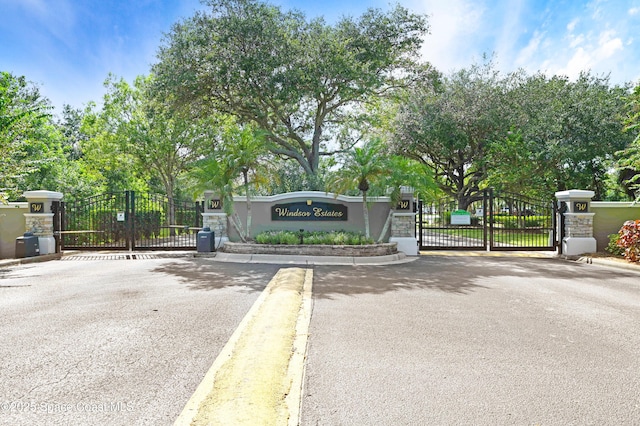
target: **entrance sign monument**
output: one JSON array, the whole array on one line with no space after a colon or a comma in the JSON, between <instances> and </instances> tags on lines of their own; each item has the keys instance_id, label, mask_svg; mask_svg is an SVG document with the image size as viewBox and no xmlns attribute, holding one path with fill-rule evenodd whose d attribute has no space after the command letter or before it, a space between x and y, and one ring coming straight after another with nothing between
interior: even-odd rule
<instances>
[{"instance_id":1,"label":"entrance sign monument","mask_svg":"<svg viewBox=\"0 0 640 426\"><path fill-rule=\"evenodd\" d=\"M398 250L410 256L419 255L418 237L439 229L431 221L435 218L446 218L454 225L440 232L454 239L454 230L468 228L467 222L471 219L473 225L473 216L483 218L487 215L486 207L495 215L502 202L526 213L516 218L534 232L544 232L548 228L535 224L548 216L542 207L533 208L526 204L519 205L504 198L497 198L499 206L472 206L461 214L452 209L449 217L443 213L443 206L425 206L418 203L410 190L406 190L397 204L392 206L390 197L377 197L368 203L371 236L377 241L382 232L381 242L395 243ZM295 231L346 231L364 233L364 223L362 198L315 191L303 191L270 196L251 197L251 220L250 238L264 231L286 230ZM609 235L617 232L625 221L637 219L640 205L630 202L593 202L594 191L574 190L556 192L556 203L559 208L553 227L553 236L551 250L559 246L562 254L573 256L602 251L609 241ZM11 202L0 206L0 258L12 258L15 254L15 240L25 232L30 232L37 236L40 254L49 254L70 247L55 240L66 235L104 235L105 231L95 227L95 223L86 221L78 231L59 218L63 197L62 193L44 190L25 191L26 202ZM193 210L181 215L173 228L187 229L184 225L194 215L202 219L200 223L187 228L191 231L208 227L215 233L215 247L220 248L225 242L240 240L223 208L222 198L215 191L207 191L200 210ZM114 228L123 226L128 216L119 203L100 206L104 217L113 217ZM247 204L245 196L235 196L233 200L235 212L240 222L246 224ZM86 243L80 247L86 249L113 248L105 246L96 246ZM507 222L496 225L498 231L503 231ZM145 228L138 227L136 232L144 234ZM151 244L143 248L156 249ZM169 248L164 242L160 249ZM391 216L390 227L386 222Z\"/></svg>"}]
</instances>

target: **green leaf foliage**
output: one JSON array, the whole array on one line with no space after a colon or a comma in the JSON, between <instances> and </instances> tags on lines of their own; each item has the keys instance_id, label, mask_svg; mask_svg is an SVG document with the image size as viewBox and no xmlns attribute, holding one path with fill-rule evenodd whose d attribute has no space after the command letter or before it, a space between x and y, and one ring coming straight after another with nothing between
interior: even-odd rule
<instances>
[{"instance_id":1,"label":"green leaf foliage","mask_svg":"<svg viewBox=\"0 0 640 426\"><path fill-rule=\"evenodd\" d=\"M150 97L149 88L153 80L152 76L138 77L132 86L124 80L110 75L104 84L107 89L102 108L96 111L88 109L83 129L90 137L82 143L86 161L104 176L109 190L146 189L157 181L163 193L170 198L174 197L178 181L193 163L212 150L215 142L215 128L217 124L215 116L196 119L183 110L170 110L163 101Z\"/></svg>"},{"instance_id":2,"label":"green leaf foliage","mask_svg":"<svg viewBox=\"0 0 640 426\"><path fill-rule=\"evenodd\" d=\"M457 199L460 208L464 209L478 197L487 174L487 156L492 142L508 131L508 125L505 121L505 96L508 90L509 80L495 71L491 62L464 69L447 76L423 81L411 89L404 104L399 110L394 128L393 144L396 152L421 162L433 170L436 183L442 192Z\"/></svg>"},{"instance_id":3,"label":"green leaf foliage","mask_svg":"<svg viewBox=\"0 0 640 426\"><path fill-rule=\"evenodd\" d=\"M290 245L298 245L302 239L302 244L311 245L362 245L373 244L373 240L358 233L343 231L306 231L302 233L293 231L264 231L255 236L255 241L259 244L266 244L279 245L283 244Z\"/></svg>"},{"instance_id":4,"label":"green leaf foliage","mask_svg":"<svg viewBox=\"0 0 640 426\"><path fill-rule=\"evenodd\" d=\"M640 98L640 85L637 85L632 92L626 99L625 110L625 114L623 118L623 123L625 127L625 131L633 138L633 142L628 145L625 149L618 152L616 165L619 173L618 181L623 187L628 197L637 199L640 198Z\"/></svg>"},{"instance_id":5,"label":"green leaf foliage","mask_svg":"<svg viewBox=\"0 0 640 426\"><path fill-rule=\"evenodd\" d=\"M159 62L152 69L157 78L153 89L164 99L169 99L174 105L187 106L204 114L216 110L236 116L241 123L252 123L264 130L269 149L274 154L297 161L308 175L318 174L321 156L331 154L335 144L352 145L359 137L344 130L362 115L362 107L370 97L380 96L394 86L403 84L402 79L413 65L428 27L425 17L412 14L399 5L387 12L371 9L357 19L345 17L333 26L320 19L309 20L299 11L284 11L279 7L256 0L215 0L208 2L210 9L175 25L158 55Z\"/></svg>"},{"instance_id":6,"label":"green leaf foliage","mask_svg":"<svg viewBox=\"0 0 640 426\"><path fill-rule=\"evenodd\" d=\"M8 72L0 72L0 159L0 189L1 199L18 199L25 190L39 189L60 190L65 188L65 181L68 175L70 181L81 174L80 169L74 165L66 155L63 146L65 138L52 115L52 108L48 100L40 94L38 87L28 82L25 77L18 77Z\"/></svg>"},{"instance_id":7,"label":"green leaf foliage","mask_svg":"<svg viewBox=\"0 0 640 426\"><path fill-rule=\"evenodd\" d=\"M462 210L475 200L482 189L488 187L540 197L551 197L556 191L574 188L594 190L596 200L605 197L610 180L608 173L613 165L614 153L630 145L632 138L623 132L621 117L628 88L610 85L608 78L583 73L574 82L562 76L548 77L540 73L531 76L521 71L500 75L490 61L482 65L470 67L441 78L425 80L410 91L405 103L399 110L395 126L394 143L397 152L423 162L434 170L436 181L444 193L455 198Z\"/></svg>"}]
</instances>

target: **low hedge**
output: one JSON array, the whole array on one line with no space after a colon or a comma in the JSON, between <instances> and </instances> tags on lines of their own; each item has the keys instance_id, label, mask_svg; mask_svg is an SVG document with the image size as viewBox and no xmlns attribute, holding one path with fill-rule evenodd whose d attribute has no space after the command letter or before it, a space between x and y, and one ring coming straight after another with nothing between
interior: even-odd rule
<instances>
[{"instance_id":1,"label":"low hedge","mask_svg":"<svg viewBox=\"0 0 640 426\"><path fill-rule=\"evenodd\" d=\"M495 224L500 224L506 228L517 229L546 227L550 226L551 221L549 216L540 216L542 215L534 216L496 215L492 218Z\"/></svg>"},{"instance_id":2,"label":"low hedge","mask_svg":"<svg viewBox=\"0 0 640 426\"><path fill-rule=\"evenodd\" d=\"M375 243L372 238L366 238L363 234L345 231L304 231L302 234L302 244L309 245L366 245ZM277 231L265 231L255 236L255 242L259 244L264 244L277 245L281 244L290 245L296 245L301 244L301 232L291 231L279 230Z\"/></svg>"}]
</instances>

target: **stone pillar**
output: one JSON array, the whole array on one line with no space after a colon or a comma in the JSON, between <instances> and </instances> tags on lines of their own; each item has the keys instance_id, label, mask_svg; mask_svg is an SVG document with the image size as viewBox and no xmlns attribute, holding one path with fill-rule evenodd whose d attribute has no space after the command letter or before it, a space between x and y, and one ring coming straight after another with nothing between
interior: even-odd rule
<instances>
[{"instance_id":1,"label":"stone pillar","mask_svg":"<svg viewBox=\"0 0 640 426\"><path fill-rule=\"evenodd\" d=\"M62 193L43 190L27 191L23 195L27 200L29 209L29 213L25 213L25 232L31 232L37 236L41 255L55 253L56 246L55 242L54 233L52 205L53 201L60 201L63 197Z\"/></svg>"},{"instance_id":2,"label":"stone pillar","mask_svg":"<svg viewBox=\"0 0 640 426\"><path fill-rule=\"evenodd\" d=\"M205 194L205 201L203 217L203 227L209 227L214 232L215 246L216 250L224 245L225 242L229 241L228 234L228 220L227 215L223 210L221 197L217 196L217 194L213 192L207 191Z\"/></svg>"},{"instance_id":3,"label":"stone pillar","mask_svg":"<svg viewBox=\"0 0 640 426\"><path fill-rule=\"evenodd\" d=\"M419 254L417 241L415 236L416 228L416 215L414 207L415 200L412 193L403 193L401 200L392 215L391 234L389 241L397 243L398 251L404 252L408 256L416 256Z\"/></svg>"},{"instance_id":4,"label":"stone pillar","mask_svg":"<svg viewBox=\"0 0 640 426\"><path fill-rule=\"evenodd\" d=\"M593 218L595 214L590 212L590 202L594 195L594 191L582 190L557 191L555 195L558 201L566 203L567 207L564 217L564 237L561 242L562 246L562 253L570 256L596 252L597 248L596 240L593 236Z\"/></svg>"}]
</instances>

